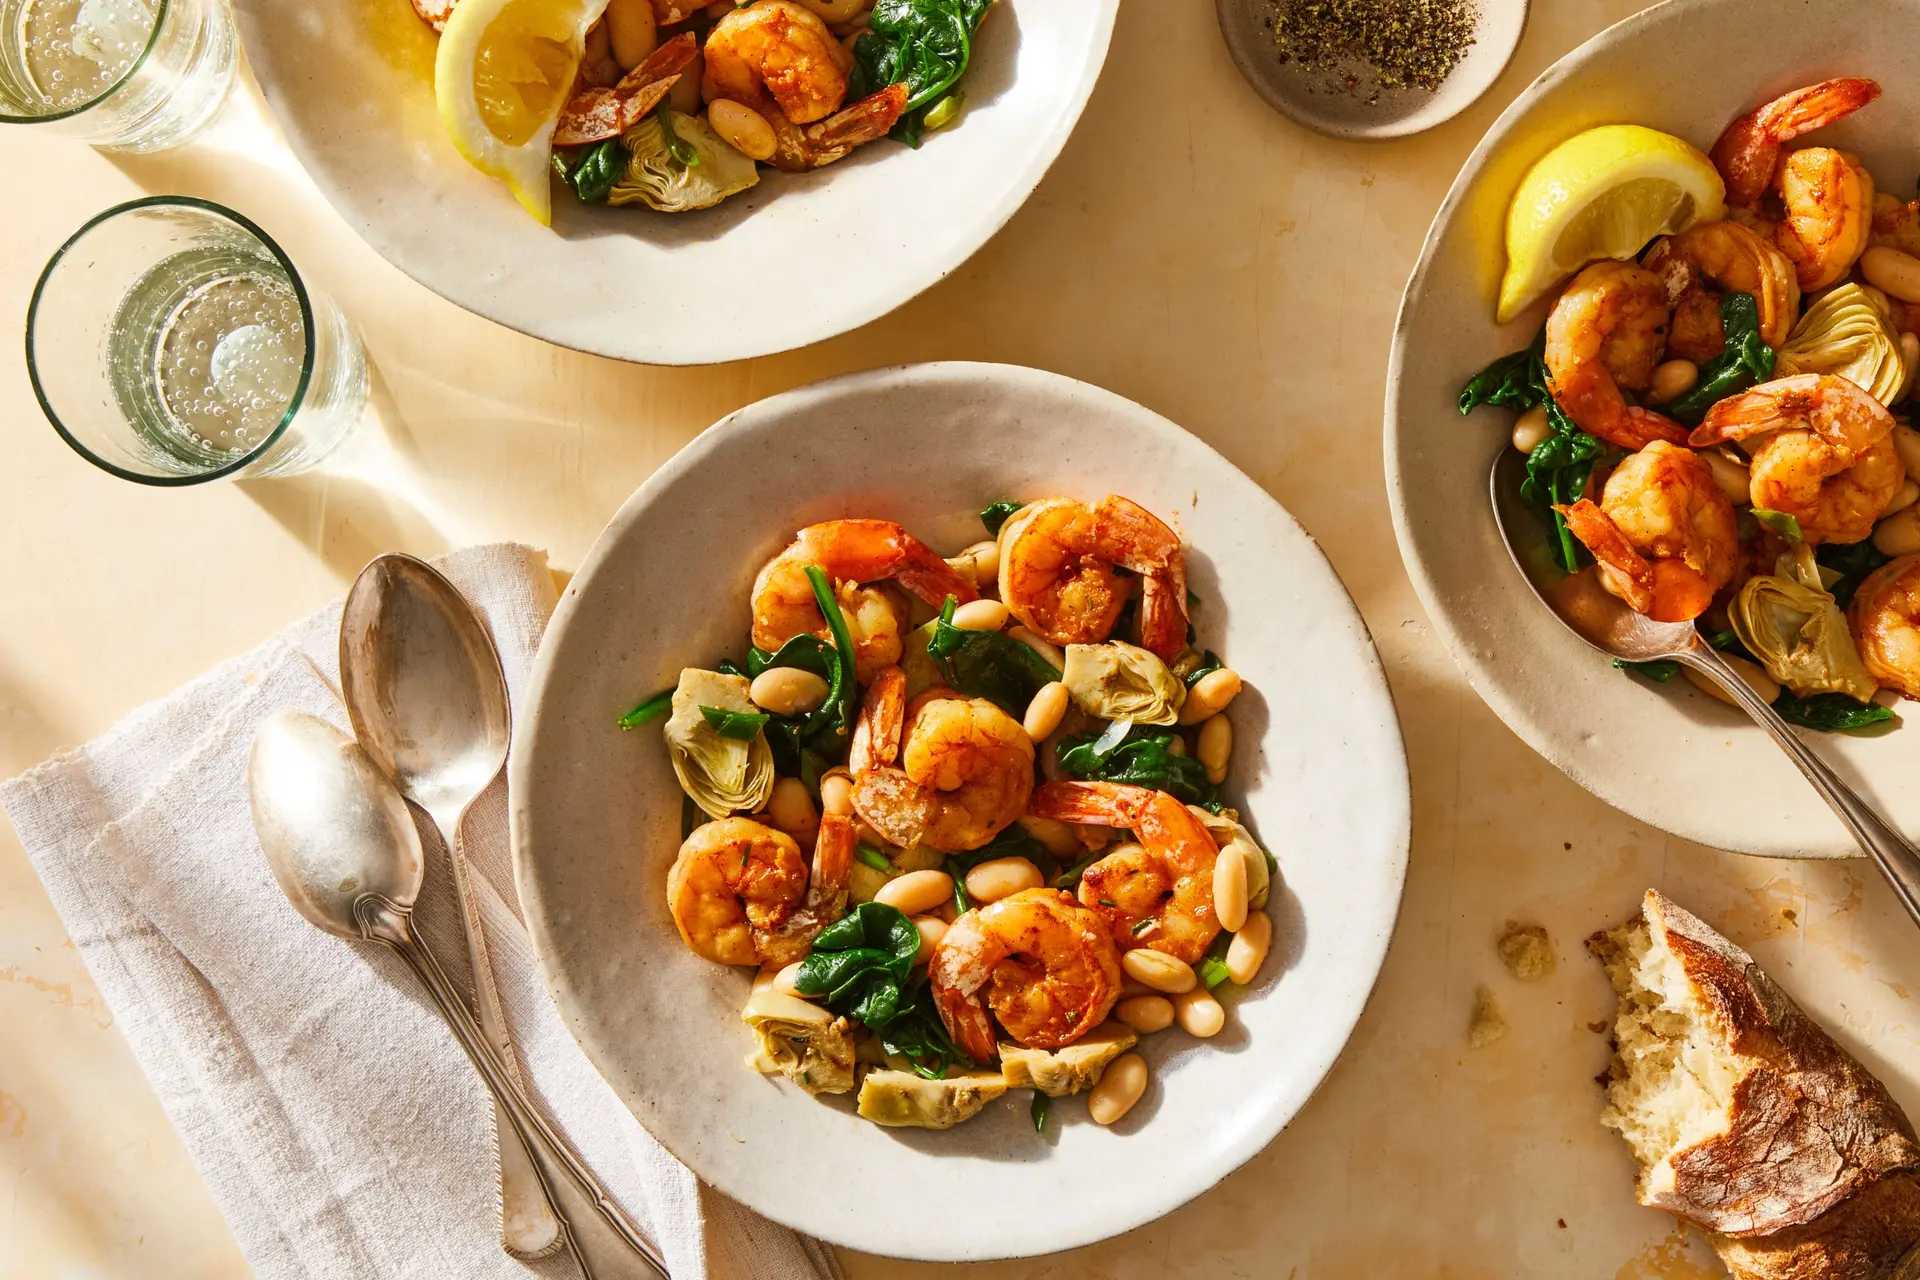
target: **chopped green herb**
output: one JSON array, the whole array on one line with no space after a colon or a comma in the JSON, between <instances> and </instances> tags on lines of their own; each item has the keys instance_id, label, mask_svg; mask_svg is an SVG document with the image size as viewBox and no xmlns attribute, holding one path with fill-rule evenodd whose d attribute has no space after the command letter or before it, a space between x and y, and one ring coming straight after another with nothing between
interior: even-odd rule
<instances>
[{"instance_id":1,"label":"chopped green herb","mask_svg":"<svg viewBox=\"0 0 1920 1280\"><path fill-rule=\"evenodd\" d=\"M890 872L893 868L893 864L882 851L870 845L862 843L856 846L856 856L859 861L877 871Z\"/></svg>"},{"instance_id":2,"label":"chopped green herb","mask_svg":"<svg viewBox=\"0 0 1920 1280\"><path fill-rule=\"evenodd\" d=\"M673 111L664 101L656 114L669 157L683 168L695 168L702 162L698 149L680 137L674 129L672 121Z\"/></svg>"},{"instance_id":3,"label":"chopped green herb","mask_svg":"<svg viewBox=\"0 0 1920 1280\"><path fill-rule=\"evenodd\" d=\"M623 730L630 730L665 716L670 710L674 690L666 689L647 698L617 720L618 727Z\"/></svg>"},{"instance_id":4,"label":"chopped green herb","mask_svg":"<svg viewBox=\"0 0 1920 1280\"><path fill-rule=\"evenodd\" d=\"M1796 517L1788 513L1762 508L1752 508L1751 513L1757 522L1791 544L1798 544L1804 540L1800 524Z\"/></svg>"},{"instance_id":5,"label":"chopped green herb","mask_svg":"<svg viewBox=\"0 0 1920 1280\"><path fill-rule=\"evenodd\" d=\"M1138 936L1148 931L1154 927L1155 921L1150 918L1146 918L1136 922L1130 927L1133 935Z\"/></svg>"},{"instance_id":6,"label":"chopped green herb","mask_svg":"<svg viewBox=\"0 0 1920 1280\"><path fill-rule=\"evenodd\" d=\"M1030 1104L1030 1116L1036 1133L1044 1133L1048 1120L1050 1101L1049 1096L1035 1089Z\"/></svg>"},{"instance_id":7,"label":"chopped green herb","mask_svg":"<svg viewBox=\"0 0 1920 1280\"><path fill-rule=\"evenodd\" d=\"M767 713L731 711L702 704L698 707L705 722L722 736L730 739L750 741L758 735L770 719Z\"/></svg>"},{"instance_id":8,"label":"chopped green herb","mask_svg":"<svg viewBox=\"0 0 1920 1280\"><path fill-rule=\"evenodd\" d=\"M1204 957L1197 968L1198 976L1208 989L1213 989L1229 979L1229 974L1223 959L1209 955Z\"/></svg>"}]
</instances>

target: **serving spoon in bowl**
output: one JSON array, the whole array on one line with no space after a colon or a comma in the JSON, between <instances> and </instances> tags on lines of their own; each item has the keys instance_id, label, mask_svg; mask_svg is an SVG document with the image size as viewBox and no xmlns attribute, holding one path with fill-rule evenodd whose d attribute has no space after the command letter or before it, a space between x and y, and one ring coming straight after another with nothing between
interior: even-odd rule
<instances>
[{"instance_id":1,"label":"serving spoon in bowl","mask_svg":"<svg viewBox=\"0 0 1920 1280\"><path fill-rule=\"evenodd\" d=\"M1573 633L1602 653L1628 662L1676 661L1708 678L1770 735L1842 821L1862 849L1873 859L1916 924L1920 926L1920 852L1793 733L1786 721L1707 643L1693 624L1659 622L1638 613L1600 587L1591 573L1566 575L1543 554L1529 554L1522 548L1539 545L1537 513L1519 497L1525 464L1519 452L1502 445L1489 477L1491 506L1505 546L1517 570L1544 605Z\"/></svg>"}]
</instances>

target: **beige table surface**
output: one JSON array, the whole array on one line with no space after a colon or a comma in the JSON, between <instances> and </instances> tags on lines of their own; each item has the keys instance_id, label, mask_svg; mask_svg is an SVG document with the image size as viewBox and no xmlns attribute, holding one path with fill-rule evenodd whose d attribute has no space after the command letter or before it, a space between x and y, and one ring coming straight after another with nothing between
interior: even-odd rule
<instances>
[{"instance_id":1,"label":"beige table surface","mask_svg":"<svg viewBox=\"0 0 1920 1280\"><path fill-rule=\"evenodd\" d=\"M1708 1277L1710 1255L1659 1214L1632 1205L1625 1152L1595 1122L1608 990L1578 940L1629 911L1646 885L1659 885L1744 943L1920 1116L1920 940L1868 866L1760 861L1678 842L1606 808L1537 759L1483 707L1435 641L1400 566L1381 489L1380 410L1391 317L1430 216L1462 158L1496 114L1546 63L1640 6L1635 0L1540 0L1517 60L1482 104L1429 135L1385 145L1337 144L1274 116L1233 73L1204 0L1134 0L1123 9L1108 66L1078 132L1029 205L972 261L916 302L852 335L776 359L682 372L628 366L557 350L465 314L413 284L360 243L314 192L270 131L250 87L234 97L212 136L170 156L118 161L51 140L0 139L11 200L0 264L0 314L19 318L42 261L86 215L141 192L191 192L233 204L260 220L360 323L409 444L367 474L160 492L121 483L80 463L40 420L16 352L0 361L6 464L0 484L0 775L30 766L336 596L370 554L519 538L576 566L606 516L661 462L720 414L821 376L893 362L960 357L1028 363L1102 384L1164 413L1220 447L1318 534L1365 614L1388 666L1412 761L1415 828L1405 907L1381 984L1344 1057L1314 1101L1268 1150L1191 1206L1114 1242L1055 1258L963 1270L981 1276L1569 1277ZM0 1278L242 1277L245 1263L103 1006L10 830L0 823ZM1503 974L1490 943L1510 915L1546 923L1561 960L1553 979L1524 988ZM1464 1034L1477 983L1491 985L1513 1022L1505 1041L1475 1052ZM952 1275L954 1271L851 1257L856 1277ZM1058 1204L1006 1210L1065 1214L1100 1187L1062 1187Z\"/></svg>"}]
</instances>

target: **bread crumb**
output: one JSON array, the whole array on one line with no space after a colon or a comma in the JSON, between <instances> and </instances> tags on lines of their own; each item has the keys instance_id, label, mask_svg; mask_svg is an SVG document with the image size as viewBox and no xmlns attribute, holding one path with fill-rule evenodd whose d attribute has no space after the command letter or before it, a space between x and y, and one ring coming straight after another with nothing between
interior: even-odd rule
<instances>
[{"instance_id":1,"label":"bread crumb","mask_svg":"<svg viewBox=\"0 0 1920 1280\"><path fill-rule=\"evenodd\" d=\"M1508 1023L1498 1006L1490 989L1481 984L1475 989L1474 1002L1468 1032L1470 1046L1475 1049L1485 1048L1505 1037L1508 1030Z\"/></svg>"},{"instance_id":2,"label":"bread crumb","mask_svg":"<svg viewBox=\"0 0 1920 1280\"><path fill-rule=\"evenodd\" d=\"M1496 945L1501 959L1511 974L1521 981L1538 981L1552 974L1557 963L1550 938L1544 927L1536 924L1525 924L1509 920Z\"/></svg>"}]
</instances>

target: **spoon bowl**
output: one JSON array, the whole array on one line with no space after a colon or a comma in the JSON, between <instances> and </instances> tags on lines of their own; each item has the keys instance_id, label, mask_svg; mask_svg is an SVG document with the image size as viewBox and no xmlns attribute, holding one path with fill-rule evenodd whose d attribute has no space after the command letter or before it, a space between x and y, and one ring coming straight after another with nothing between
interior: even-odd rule
<instances>
[{"instance_id":1,"label":"spoon bowl","mask_svg":"<svg viewBox=\"0 0 1920 1280\"><path fill-rule=\"evenodd\" d=\"M300 713L282 712L267 719L258 730L249 756L248 783L254 825L276 879L300 915L326 932L358 941L368 936L360 915L371 901L383 901L404 912L412 909L424 879L424 860L418 832L403 800L360 746L321 719Z\"/></svg>"}]
</instances>

